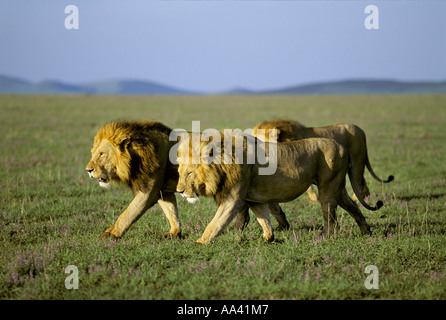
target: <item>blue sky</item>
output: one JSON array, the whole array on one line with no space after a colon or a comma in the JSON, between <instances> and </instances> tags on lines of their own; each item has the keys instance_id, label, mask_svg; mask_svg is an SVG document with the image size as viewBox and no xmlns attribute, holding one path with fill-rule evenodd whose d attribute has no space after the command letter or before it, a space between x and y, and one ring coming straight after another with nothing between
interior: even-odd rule
<instances>
[{"instance_id":1,"label":"blue sky","mask_svg":"<svg viewBox=\"0 0 446 320\"><path fill-rule=\"evenodd\" d=\"M446 80L446 1L189 1L122 1L0 0L0 73L35 81L48 79L76 83L112 79L132 79L149 80L185 89L213 92L238 87L261 90L321 81L357 78L382 78L404 80ZM365 7L371 3L379 8L379 30L368 30L364 27ZM64 11L66 5L76 5L79 10L79 30L67 30L64 25L66 15Z\"/></svg>"}]
</instances>

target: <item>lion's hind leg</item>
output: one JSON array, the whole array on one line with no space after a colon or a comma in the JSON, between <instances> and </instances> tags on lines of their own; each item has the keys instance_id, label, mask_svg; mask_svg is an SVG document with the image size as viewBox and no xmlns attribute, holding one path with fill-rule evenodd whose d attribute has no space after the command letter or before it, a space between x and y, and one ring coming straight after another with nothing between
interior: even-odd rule
<instances>
[{"instance_id":1,"label":"lion's hind leg","mask_svg":"<svg viewBox=\"0 0 446 320\"><path fill-rule=\"evenodd\" d=\"M362 177L358 178L356 175L357 178L356 178L358 182L358 186L363 198L365 199L366 198L369 196L370 196L370 192L364 177ZM359 200L354 192L351 198L354 201L359 201ZM361 180L358 180L359 178Z\"/></svg>"},{"instance_id":2,"label":"lion's hind leg","mask_svg":"<svg viewBox=\"0 0 446 320\"><path fill-rule=\"evenodd\" d=\"M370 227L367 223L365 218L356 203L349 197L347 192L345 188L344 188L341 194L339 205L344 209L354 218L360 229L363 235L364 234L371 234Z\"/></svg>"},{"instance_id":3,"label":"lion's hind leg","mask_svg":"<svg viewBox=\"0 0 446 320\"><path fill-rule=\"evenodd\" d=\"M323 213L324 223L323 233L325 237L329 237L333 235L334 231L337 226L337 221L336 214L337 204L336 202L320 200Z\"/></svg>"},{"instance_id":4,"label":"lion's hind leg","mask_svg":"<svg viewBox=\"0 0 446 320\"><path fill-rule=\"evenodd\" d=\"M319 199L323 213L324 223L323 233L325 237L332 236L337 225L336 211L338 204L337 196L337 192L333 193L333 189L329 188L326 188L319 186Z\"/></svg>"},{"instance_id":5,"label":"lion's hind leg","mask_svg":"<svg viewBox=\"0 0 446 320\"><path fill-rule=\"evenodd\" d=\"M276 219L279 224L278 229L283 230L287 230L291 227L290 226L286 218L286 216L284 212L278 203L269 203L269 210L271 215Z\"/></svg>"},{"instance_id":6,"label":"lion's hind leg","mask_svg":"<svg viewBox=\"0 0 446 320\"><path fill-rule=\"evenodd\" d=\"M273 242L274 238L273 228L271 223L268 204L264 203L248 203L249 206L255 214L257 219L263 230L263 235L264 239L268 242Z\"/></svg>"},{"instance_id":7,"label":"lion's hind leg","mask_svg":"<svg viewBox=\"0 0 446 320\"><path fill-rule=\"evenodd\" d=\"M250 220L249 213L249 208L247 205L245 208L241 209L241 211L237 214L233 220L235 230L243 230L248 224Z\"/></svg>"}]
</instances>

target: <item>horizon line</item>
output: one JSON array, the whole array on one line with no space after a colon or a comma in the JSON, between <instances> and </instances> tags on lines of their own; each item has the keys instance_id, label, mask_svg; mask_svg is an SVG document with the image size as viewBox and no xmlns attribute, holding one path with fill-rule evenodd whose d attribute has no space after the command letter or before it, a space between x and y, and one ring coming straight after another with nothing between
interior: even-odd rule
<instances>
[{"instance_id":1,"label":"horizon line","mask_svg":"<svg viewBox=\"0 0 446 320\"><path fill-rule=\"evenodd\" d=\"M63 80L51 79L50 78L38 81L34 81L18 76L16 76L0 73L0 77L9 78L12 80L21 81L31 85L36 85L48 83L54 83L75 86L83 86L109 82L133 82L144 83L161 86L174 90L181 91L187 94L207 95L220 94L228 94L240 91L244 91L248 94L259 94L306 87L314 85L319 85L335 83L356 82L364 82L368 81L373 82L390 82L406 84L441 84L446 82L446 78L441 80L435 80L431 79L427 80L402 80L397 78L385 77L357 77L321 80L317 81L303 82L299 84L291 84L278 87L272 87L264 89L254 89L241 85L236 85L226 88L228 89L212 90L207 90L185 89L179 86L174 85L149 79L124 77L120 78L116 77L112 78L105 78L101 80L96 80L75 82L71 82Z\"/></svg>"}]
</instances>

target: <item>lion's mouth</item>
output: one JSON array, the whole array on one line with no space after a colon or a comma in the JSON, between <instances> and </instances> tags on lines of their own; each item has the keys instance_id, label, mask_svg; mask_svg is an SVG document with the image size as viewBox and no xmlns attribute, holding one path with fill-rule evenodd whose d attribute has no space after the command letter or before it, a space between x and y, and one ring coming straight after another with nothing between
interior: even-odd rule
<instances>
[{"instance_id":1,"label":"lion's mouth","mask_svg":"<svg viewBox=\"0 0 446 320\"><path fill-rule=\"evenodd\" d=\"M96 179L97 178L100 184L103 183L103 184L107 184L109 181L109 179L105 177L106 178L102 177L97 177L92 171L94 170L87 170L88 172L89 177L93 179Z\"/></svg>"},{"instance_id":2,"label":"lion's mouth","mask_svg":"<svg viewBox=\"0 0 446 320\"><path fill-rule=\"evenodd\" d=\"M188 202L191 203L196 203L198 201L199 195L195 192L192 193L194 194L188 195L183 192L181 193L182 197L185 197Z\"/></svg>"},{"instance_id":3,"label":"lion's mouth","mask_svg":"<svg viewBox=\"0 0 446 320\"><path fill-rule=\"evenodd\" d=\"M98 178L99 184L102 187L108 188L109 186L109 179L105 178Z\"/></svg>"}]
</instances>

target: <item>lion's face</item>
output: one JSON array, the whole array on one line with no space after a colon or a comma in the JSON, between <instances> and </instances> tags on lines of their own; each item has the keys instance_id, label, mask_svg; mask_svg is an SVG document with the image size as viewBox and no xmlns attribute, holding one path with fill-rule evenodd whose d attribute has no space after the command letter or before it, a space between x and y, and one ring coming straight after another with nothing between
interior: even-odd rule
<instances>
[{"instance_id":1,"label":"lion's face","mask_svg":"<svg viewBox=\"0 0 446 320\"><path fill-rule=\"evenodd\" d=\"M177 188L177 192L181 193L182 196L187 198L188 202L195 203L200 195L205 195L205 184L201 177L200 171L201 173L200 165L196 164L181 164L180 162L178 172L179 170L179 178Z\"/></svg>"},{"instance_id":2,"label":"lion's face","mask_svg":"<svg viewBox=\"0 0 446 320\"><path fill-rule=\"evenodd\" d=\"M177 160L179 177L177 187L177 191L191 203L195 203L200 195L208 197L215 196L218 191L218 186L220 185L221 175L212 162L213 160L213 149L207 147L213 142L207 141L202 141L197 145L192 145L192 139L188 139L180 144Z\"/></svg>"},{"instance_id":3,"label":"lion's face","mask_svg":"<svg viewBox=\"0 0 446 320\"><path fill-rule=\"evenodd\" d=\"M116 172L116 159L118 151L116 149L107 139L103 139L99 141L95 141L94 145L91 151L92 156L89 162L86 167L86 170L91 178L98 179L100 186L104 187L108 187L112 181L118 181L120 180Z\"/></svg>"}]
</instances>

